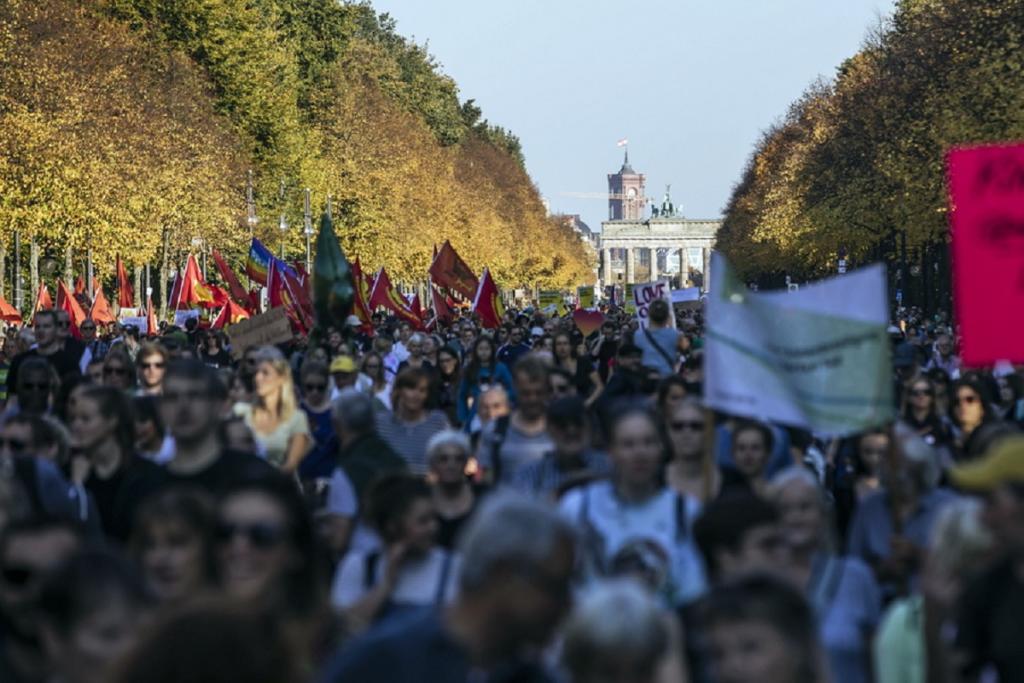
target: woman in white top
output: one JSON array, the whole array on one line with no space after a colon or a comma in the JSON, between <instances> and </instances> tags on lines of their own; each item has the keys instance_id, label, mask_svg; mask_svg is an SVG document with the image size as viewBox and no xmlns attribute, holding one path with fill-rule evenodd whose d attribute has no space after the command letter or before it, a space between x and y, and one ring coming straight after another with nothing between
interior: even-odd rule
<instances>
[{"instance_id":1,"label":"woman in white top","mask_svg":"<svg viewBox=\"0 0 1024 683\"><path fill-rule=\"evenodd\" d=\"M667 448L655 418L649 411L639 408L630 408L616 414L610 428L609 454L612 466L612 479L595 482L568 492L560 503L561 512L579 527L583 535L585 561L590 577L630 573L634 564L631 558L644 557L644 580L657 587L657 592L665 604L674 606L688 603L701 595L706 585L703 568L692 537L692 525L700 511L700 503L695 499L667 488L662 477Z\"/></svg>"},{"instance_id":2,"label":"woman in white top","mask_svg":"<svg viewBox=\"0 0 1024 683\"><path fill-rule=\"evenodd\" d=\"M307 416L299 408L290 366L282 354L274 347L265 347L256 354L257 369L254 376L255 398L252 404L239 403L234 406L234 413L242 418L249 427L267 460L288 474L294 472L311 447L312 441Z\"/></svg>"},{"instance_id":3,"label":"woman in white top","mask_svg":"<svg viewBox=\"0 0 1024 683\"><path fill-rule=\"evenodd\" d=\"M332 603L344 611L347 623L352 631L358 632L381 620L394 618L415 610L439 606L451 600L456 593L457 559L436 545L438 525L429 485L421 478L405 474L395 474L383 477L372 486L367 496L367 507L364 517L380 536L383 544L382 549L363 552L349 552L335 573L332 591Z\"/></svg>"}]
</instances>

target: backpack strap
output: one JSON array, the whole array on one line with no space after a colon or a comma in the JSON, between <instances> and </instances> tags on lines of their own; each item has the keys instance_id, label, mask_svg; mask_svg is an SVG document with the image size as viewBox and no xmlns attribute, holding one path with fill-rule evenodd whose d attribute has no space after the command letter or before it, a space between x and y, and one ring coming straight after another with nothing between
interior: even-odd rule
<instances>
[{"instance_id":1,"label":"backpack strap","mask_svg":"<svg viewBox=\"0 0 1024 683\"><path fill-rule=\"evenodd\" d=\"M672 358L669 354L656 340L648 328L644 327L642 330L647 339L668 364L671 370L674 371L677 361Z\"/></svg>"},{"instance_id":2,"label":"backpack strap","mask_svg":"<svg viewBox=\"0 0 1024 683\"><path fill-rule=\"evenodd\" d=\"M493 473L493 479L494 485L499 485L502 473L501 449L508 432L510 424L510 415L506 415L499 418L495 425L491 445L491 466Z\"/></svg>"},{"instance_id":3,"label":"backpack strap","mask_svg":"<svg viewBox=\"0 0 1024 683\"><path fill-rule=\"evenodd\" d=\"M681 494L676 494L675 500L676 541L683 541L687 539L689 535L688 522L688 513L686 507L686 498Z\"/></svg>"}]
</instances>

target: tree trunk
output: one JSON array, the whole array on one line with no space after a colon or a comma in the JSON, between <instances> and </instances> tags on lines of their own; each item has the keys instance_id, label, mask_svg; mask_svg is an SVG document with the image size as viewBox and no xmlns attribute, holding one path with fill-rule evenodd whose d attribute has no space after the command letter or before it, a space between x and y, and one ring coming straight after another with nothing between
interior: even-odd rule
<instances>
[{"instance_id":1,"label":"tree trunk","mask_svg":"<svg viewBox=\"0 0 1024 683\"><path fill-rule=\"evenodd\" d=\"M65 258L64 277L65 285L70 289L74 289L74 282L73 249L71 246L67 246L65 250Z\"/></svg>"},{"instance_id":2,"label":"tree trunk","mask_svg":"<svg viewBox=\"0 0 1024 683\"><path fill-rule=\"evenodd\" d=\"M0 242L0 297L5 297L6 275L7 243L5 242ZM16 273L16 268L14 268L14 269Z\"/></svg>"},{"instance_id":3,"label":"tree trunk","mask_svg":"<svg viewBox=\"0 0 1024 683\"><path fill-rule=\"evenodd\" d=\"M29 294L31 298L33 311L37 303L37 296L39 288L39 248L34 236L30 243L30 279L32 288Z\"/></svg>"},{"instance_id":4,"label":"tree trunk","mask_svg":"<svg viewBox=\"0 0 1024 683\"><path fill-rule=\"evenodd\" d=\"M162 254L160 270L158 281L159 285L156 289L159 291L160 305L160 320L166 319L167 313L167 285L169 258L169 232L167 228L163 229L163 237Z\"/></svg>"},{"instance_id":5,"label":"tree trunk","mask_svg":"<svg viewBox=\"0 0 1024 683\"><path fill-rule=\"evenodd\" d=\"M136 265L134 270L133 293L133 306L138 310L141 306L142 298L141 286L143 265Z\"/></svg>"}]
</instances>

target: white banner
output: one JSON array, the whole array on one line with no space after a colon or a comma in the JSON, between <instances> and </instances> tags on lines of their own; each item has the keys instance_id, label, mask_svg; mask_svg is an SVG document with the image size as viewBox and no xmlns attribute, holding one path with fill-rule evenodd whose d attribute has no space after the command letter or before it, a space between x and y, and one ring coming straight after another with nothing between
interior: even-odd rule
<instances>
[{"instance_id":1,"label":"white banner","mask_svg":"<svg viewBox=\"0 0 1024 683\"><path fill-rule=\"evenodd\" d=\"M706 306L705 377L704 390L706 406L726 413L810 429L824 434L845 435L883 424L894 418L891 352L886 330L888 322L885 272L881 264L803 287L800 291L758 293L747 290L731 271L724 258L716 252L712 256L712 285Z\"/></svg>"},{"instance_id":2,"label":"white banner","mask_svg":"<svg viewBox=\"0 0 1024 683\"><path fill-rule=\"evenodd\" d=\"M658 299L665 300L669 305L671 324L675 327L675 318L672 303L670 285L668 279L662 279L652 282L632 285L632 301L635 307L637 318L642 328L646 328L648 324L648 309L651 303Z\"/></svg>"},{"instance_id":3,"label":"white banner","mask_svg":"<svg viewBox=\"0 0 1024 683\"><path fill-rule=\"evenodd\" d=\"M700 298L700 287L690 287L677 290L672 290L671 295L672 303L681 303L691 301L698 301Z\"/></svg>"}]
</instances>

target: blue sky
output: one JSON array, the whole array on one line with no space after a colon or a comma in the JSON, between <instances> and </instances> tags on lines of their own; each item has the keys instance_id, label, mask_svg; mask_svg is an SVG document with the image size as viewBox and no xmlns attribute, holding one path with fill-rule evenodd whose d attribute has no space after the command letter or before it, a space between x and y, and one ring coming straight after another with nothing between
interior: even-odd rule
<instances>
[{"instance_id":1,"label":"blue sky","mask_svg":"<svg viewBox=\"0 0 1024 683\"><path fill-rule=\"evenodd\" d=\"M512 130L522 141L527 168L554 212L577 213L596 231L607 216L607 201L575 198L564 193L606 193L606 174L619 170L623 157L615 141L628 136L632 167L647 175L647 194L660 202L667 183L672 184L672 199L689 218L718 217L758 138L817 77L832 78L838 65L858 50L866 34L894 9L894 0L643 0L628 2L605 0L520 0L500 3L493 0L373 0L374 8L395 18L399 32L424 44L460 86L460 99L474 98L488 120Z\"/></svg>"}]
</instances>

